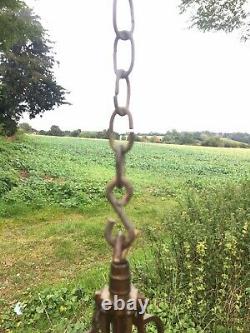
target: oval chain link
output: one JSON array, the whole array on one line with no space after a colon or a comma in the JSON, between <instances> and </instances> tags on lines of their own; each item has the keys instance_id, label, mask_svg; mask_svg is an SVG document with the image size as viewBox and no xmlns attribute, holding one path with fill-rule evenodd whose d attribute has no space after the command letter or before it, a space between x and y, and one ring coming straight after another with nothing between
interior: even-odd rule
<instances>
[{"instance_id":1,"label":"oval chain link","mask_svg":"<svg viewBox=\"0 0 250 333\"><path fill-rule=\"evenodd\" d=\"M117 8L118 0L113 0L113 24L116 35L114 46L114 52L113 56L114 64L114 70L116 77L114 101L115 110L112 114L109 126L109 139L110 145L115 154L116 160L116 177L107 185L106 194L108 199L124 226L128 234L126 235L120 233L113 237L112 232L115 223L113 220L109 220L105 231L105 237L108 242L114 249L114 258L117 260L122 260L125 255L126 249L130 247L136 236L136 231L134 226L126 214L124 208L130 201L133 195L133 188L129 180L125 176L125 156L132 147L134 143L133 120L130 110L129 112L131 91L129 76L133 70L135 55L135 49L133 35L135 25L133 0L128 0L130 9L131 19L131 26L130 30L119 30L117 23ZM128 116L129 128L129 133L127 143L116 142L114 128L114 123L116 116ZM127 70L118 68L118 45L119 41L130 41L131 47L131 61ZM118 98L120 91L120 81L125 79L127 88L126 105L124 106L119 106ZM124 189L125 193L121 199L117 199L114 193L115 188ZM121 252L117 253L117 248L121 248ZM118 246L116 245L121 243L122 239L122 244Z\"/></svg>"},{"instance_id":2,"label":"oval chain link","mask_svg":"<svg viewBox=\"0 0 250 333\"><path fill-rule=\"evenodd\" d=\"M132 0L128 0L130 8L131 20L131 29L129 30L125 30L121 31L118 29L117 22L117 6L118 0L114 0L113 3L113 26L116 34L120 39L124 40L128 39L128 36L132 35L134 31L135 26L134 11L133 1Z\"/></svg>"},{"instance_id":3,"label":"oval chain link","mask_svg":"<svg viewBox=\"0 0 250 333\"><path fill-rule=\"evenodd\" d=\"M123 116L125 112L124 109L129 109L130 104L131 90L129 77L128 77L124 79L126 82L127 91L126 106L124 107L120 107L118 102L118 98L120 90L120 80L121 82L122 78L118 76L117 75L116 81L115 94L114 99L114 103L115 109L119 115Z\"/></svg>"},{"instance_id":4,"label":"oval chain link","mask_svg":"<svg viewBox=\"0 0 250 333\"><path fill-rule=\"evenodd\" d=\"M134 42L132 34L128 39L130 41L131 47L131 59L130 64L127 70L121 69L118 68L117 54L118 52L118 44L120 40L122 40L121 38L117 36L114 43L114 56L113 54L114 60L113 58L114 66L114 71L117 77L124 79L128 78L128 77L132 71L134 66L135 56L135 49Z\"/></svg>"}]
</instances>

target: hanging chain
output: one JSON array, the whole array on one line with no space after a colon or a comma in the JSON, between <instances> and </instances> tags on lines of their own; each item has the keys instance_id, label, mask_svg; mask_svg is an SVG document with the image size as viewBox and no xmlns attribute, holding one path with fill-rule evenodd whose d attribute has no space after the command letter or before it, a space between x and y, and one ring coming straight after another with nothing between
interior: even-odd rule
<instances>
[{"instance_id":1,"label":"hanging chain","mask_svg":"<svg viewBox=\"0 0 250 333\"><path fill-rule=\"evenodd\" d=\"M134 23L134 13L132 0L128 0L131 14L131 29L120 31L117 25L117 0L113 0L113 23L116 36L114 47L114 69L116 76L115 93L114 100L115 110L111 116L109 128L109 137L110 145L115 154L116 162L116 174L113 180L108 183L106 191L107 197L125 228L126 232L120 232L116 235L112 235L114 225L115 221L109 219L105 232L105 237L107 241L113 248L113 258L110 269L109 285L95 293L95 310L93 316L92 327L89 333L130 333L135 332L142 333L146 333L146 328L149 323L155 324L158 333L164 333L164 327L159 317L147 315L142 311L142 304L146 306L146 299L131 283L131 277L129 264L125 257L128 249L136 237L137 231L126 214L125 207L129 202L133 195L133 188L130 182L125 175L125 157L132 147L134 143L133 121L132 116L129 110L130 102L130 82L129 77L134 65L134 43L133 39ZM123 69L118 69L117 58L118 42L130 41L131 47L131 63L127 70ZM120 141L115 141L114 122L116 116L122 117L127 116L130 130L128 140L125 144ZM120 106L118 102L120 83L121 80L125 80L127 89L127 98L125 106ZM117 198L114 192L115 188L124 189L125 193L121 199ZM116 296L125 306L121 309L116 309L115 302ZM109 309L103 307L104 302L110 304ZM131 310L131 302L137 306Z\"/></svg>"},{"instance_id":2,"label":"hanging chain","mask_svg":"<svg viewBox=\"0 0 250 333\"><path fill-rule=\"evenodd\" d=\"M116 162L116 176L112 181L108 183L106 192L108 199L127 231L127 235L120 232L117 236L112 236L112 231L115 223L113 220L109 220L105 232L105 237L108 242L114 249L114 261L121 261L124 257L127 249L130 247L136 236L136 232L135 228L127 216L124 208L130 201L133 195L133 188L129 180L125 176L125 157L134 144L133 118L131 112L129 111L130 105L131 89L129 77L134 67L135 49L133 35L135 25L134 18L134 9L132 0L128 0L130 9L131 21L131 25L130 30L119 30L117 23L117 4L118 0L113 0L113 25L116 36L114 44L114 55L113 53L114 71L116 76L115 89L114 104L115 110L111 117L109 127L109 139L110 145L115 154ZM128 116L129 130L128 140L126 144L115 141L114 126L114 122L117 115L121 117ZM131 53L131 61L127 70L118 68L118 44L126 41L130 41ZM120 81L125 79L127 92L126 105L120 107L118 99L120 92ZM114 194L114 188L125 189L125 193L122 199L117 199Z\"/></svg>"}]
</instances>

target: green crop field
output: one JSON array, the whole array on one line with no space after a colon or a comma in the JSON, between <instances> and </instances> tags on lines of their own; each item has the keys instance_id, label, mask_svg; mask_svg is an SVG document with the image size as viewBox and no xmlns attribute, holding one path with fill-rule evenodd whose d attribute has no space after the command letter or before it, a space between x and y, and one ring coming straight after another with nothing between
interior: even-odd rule
<instances>
[{"instance_id":1,"label":"green crop field","mask_svg":"<svg viewBox=\"0 0 250 333\"><path fill-rule=\"evenodd\" d=\"M105 184L114 177L114 158L107 141L72 138L63 138L36 136L27 136L19 141L9 142L0 139L0 328L0 332L78 332L77 328L69 326L76 322L80 329L87 328L92 305L91 295L104 284L111 252L103 237L103 232L108 216L116 218L105 198ZM163 220L175 210L180 200L191 192L200 193L220 190L229 186L236 188L240 184L249 182L250 176L250 149L238 149L211 148L137 143L127 159L127 174L134 184L134 196L127 211L133 221L141 232L130 255L132 266L147 254L148 249L147 242L152 241L146 230L153 228L161 230ZM24 322L21 317L13 319L13 307L18 302L32 305ZM53 315L49 316L43 305L48 299L49 294L54 301L50 305L62 320L60 328L56 328ZM71 290L82 291L85 307L80 306L77 310L73 309L77 297ZM82 316L88 318L82 325L78 322Z\"/></svg>"},{"instance_id":2,"label":"green crop field","mask_svg":"<svg viewBox=\"0 0 250 333\"><path fill-rule=\"evenodd\" d=\"M57 205L64 208L76 208L82 210L87 206L99 202L103 202L105 185L114 175L114 158L106 141L69 138L39 137L34 136L27 138L25 142L15 143L1 142L0 148L1 156L0 190L1 200L0 213L3 217L24 211L27 206L32 206L37 208ZM137 197L141 197L142 193L147 197L155 197L172 198L184 189L191 187L197 188L238 181L248 177L250 172L250 151L243 149L231 149L190 147L154 144L137 144L129 157L127 165L128 176L133 180Z\"/></svg>"}]
</instances>

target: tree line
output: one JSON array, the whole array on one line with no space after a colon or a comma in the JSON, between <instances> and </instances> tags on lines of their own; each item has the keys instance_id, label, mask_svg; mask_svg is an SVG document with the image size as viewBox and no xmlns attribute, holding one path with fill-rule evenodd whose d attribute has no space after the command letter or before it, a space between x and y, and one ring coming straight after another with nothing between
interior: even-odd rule
<instances>
[{"instance_id":1,"label":"tree line","mask_svg":"<svg viewBox=\"0 0 250 333\"><path fill-rule=\"evenodd\" d=\"M173 131L169 131L164 135L163 142L167 143L188 144L192 145L215 146L228 147L240 145L242 147L247 147L250 143L250 133L243 133L239 132L233 133L218 133L206 131L187 132L185 131L179 132L175 130L171 130Z\"/></svg>"},{"instance_id":2,"label":"tree line","mask_svg":"<svg viewBox=\"0 0 250 333\"><path fill-rule=\"evenodd\" d=\"M237 132L233 133L218 133L206 131L195 131L191 132L172 130L165 133L156 132L142 133L137 133L135 136L135 141L140 142L163 143L169 144L188 145L220 147L250 148L250 134L248 133ZM42 135L64 137L62 136L75 137L101 139L109 139L109 134L108 130L98 131L83 131L80 129L76 129L72 131L59 129L61 128L56 125L52 125L48 131L42 130L39 131L34 129L27 123L20 123L19 128L26 133ZM115 133L116 139L125 140L127 139L127 134L121 134Z\"/></svg>"},{"instance_id":3,"label":"tree line","mask_svg":"<svg viewBox=\"0 0 250 333\"><path fill-rule=\"evenodd\" d=\"M29 134L34 134L47 136L66 137L79 137L83 138L104 139L108 139L109 137L108 130L98 131L83 131L80 129L76 129L71 131L67 130L63 130L57 125L52 125L48 131L44 130L37 130L33 128L27 123L23 123L19 124L19 129L23 132ZM115 136L118 140L120 134L116 133L115 132Z\"/></svg>"}]
</instances>

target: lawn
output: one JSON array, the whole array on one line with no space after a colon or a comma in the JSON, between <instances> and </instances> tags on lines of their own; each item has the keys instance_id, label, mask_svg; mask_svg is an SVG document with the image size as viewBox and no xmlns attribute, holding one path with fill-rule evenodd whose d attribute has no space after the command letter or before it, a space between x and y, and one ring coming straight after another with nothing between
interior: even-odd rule
<instances>
[{"instance_id":1,"label":"lawn","mask_svg":"<svg viewBox=\"0 0 250 333\"><path fill-rule=\"evenodd\" d=\"M45 290L57 290L77 288L83 288L87 296L88 310L92 304L90 296L105 283L111 252L103 237L103 232L107 218L114 215L105 198L105 184L114 177L114 158L107 141L72 138L61 138L37 136L28 136L16 142L0 141L0 254L0 319L2 313L5 323L4 333L10 324L6 324L11 316L8 311L13 311L13 306L27 298L34 297ZM150 225L160 229L165 216L171 213L179 198L193 190L198 191L209 188L220 188L227 184L237 184L250 178L250 150L240 149L210 148L137 143L127 159L127 174L134 184L135 195L127 211L133 221L141 232L129 258L137 262L147 251L147 233L143 230ZM22 329L20 324L20 328L12 328L13 332L29 332L27 327ZM41 332L38 324L35 332Z\"/></svg>"}]
</instances>

